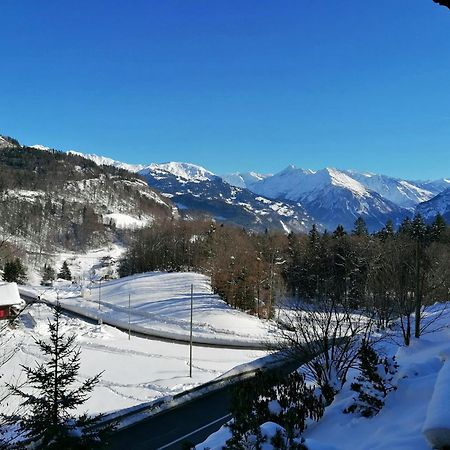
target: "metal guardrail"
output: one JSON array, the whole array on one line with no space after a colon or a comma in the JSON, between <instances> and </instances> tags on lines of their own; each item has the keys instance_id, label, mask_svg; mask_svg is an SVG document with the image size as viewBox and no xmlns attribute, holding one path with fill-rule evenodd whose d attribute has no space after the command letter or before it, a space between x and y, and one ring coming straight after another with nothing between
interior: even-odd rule
<instances>
[{"instance_id":1,"label":"metal guardrail","mask_svg":"<svg viewBox=\"0 0 450 450\"><path fill-rule=\"evenodd\" d=\"M272 355L260 359L273 359L273 361L269 361L265 364L245 371L227 376L223 376L172 396L159 399L141 406L133 407L126 410L121 414L117 412L104 416L103 420L97 425L99 427L116 423L135 416L140 416L128 423L116 425L116 430L128 428L134 424L172 409L175 409L200 397L232 385L249 378L256 376L257 373L281 366L290 358L280 351L278 359Z\"/></svg>"}]
</instances>

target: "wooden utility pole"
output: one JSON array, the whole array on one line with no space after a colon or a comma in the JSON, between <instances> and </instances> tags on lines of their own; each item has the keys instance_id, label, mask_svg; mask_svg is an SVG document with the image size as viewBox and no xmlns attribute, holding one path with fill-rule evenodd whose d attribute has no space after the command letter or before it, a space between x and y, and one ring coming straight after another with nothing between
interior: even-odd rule
<instances>
[{"instance_id":1,"label":"wooden utility pole","mask_svg":"<svg viewBox=\"0 0 450 450\"><path fill-rule=\"evenodd\" d=\"M193 284L191 284L191 300L190 319L190 378L192 378L192 357L193 337Z\"/></svg>"}]
</instances>

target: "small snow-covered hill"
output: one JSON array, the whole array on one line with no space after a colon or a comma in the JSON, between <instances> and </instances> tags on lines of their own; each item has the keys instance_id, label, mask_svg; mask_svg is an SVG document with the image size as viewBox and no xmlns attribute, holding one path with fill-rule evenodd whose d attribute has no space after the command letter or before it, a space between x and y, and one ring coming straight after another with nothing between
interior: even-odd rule
<instances>
[{"instance_id":1,"label":"small snow-covered hill","mask_svg":"<svg viewBox=\"0 0 450 450\"><path fill-rule=\"evenodd\" d=\"M271 335L271 322L263 321L231 307L212 291L209 277L194 272L179 273L152 272L127 277L86 287L82 293L79 286L55 286L44 291L40 288L41 297L53 302L58 298L63 307L91 318L103 318L102 322L128 329L129 312L131 319L131 329L144 334L183 341L189 341L190 323L190 293L192 284L194 291L194 308L193 317L194 342L245 347L250 346L264 348ZM130 297L131 311L128 307Z\"/></svg>"}]
</instances>

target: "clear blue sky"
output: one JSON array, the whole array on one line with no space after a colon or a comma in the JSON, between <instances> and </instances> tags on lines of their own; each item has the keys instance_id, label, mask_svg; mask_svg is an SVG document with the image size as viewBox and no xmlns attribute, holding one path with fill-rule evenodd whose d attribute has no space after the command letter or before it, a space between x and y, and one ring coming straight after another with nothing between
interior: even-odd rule
<instances>
[{"instance_id":1,"label":"clear blue sky","mask_svg":"<svg viewBox=\"0 0 450 450\"><path fill-rule=\"evenodd\" d=\"M409 178L436 178L450 175L450 12L428 0L269 0L76 0L1 0L0 79L0 134L12 135L27 144L39 143L61 149L93 152L129 162L191 161L218 173L252 170L274 173L290 163L307 168L335 167L374 171Z\"/></svg>"}]
</instances>

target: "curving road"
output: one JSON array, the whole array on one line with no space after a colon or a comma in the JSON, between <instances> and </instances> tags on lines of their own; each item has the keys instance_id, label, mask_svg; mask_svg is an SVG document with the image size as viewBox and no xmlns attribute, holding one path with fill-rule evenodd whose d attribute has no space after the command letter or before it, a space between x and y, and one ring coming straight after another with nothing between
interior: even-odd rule
<instances>
[{"instance_id":1,"label":"curving road","mask_svg":"<svg viewBox=\"0 0 450 450\"><path fill-rule=\"evenodd\" d=\"M232 386L227 386L181 406L162 412L157 415L114 433L109 448L113 450L174 450L187 449L186 444L197 444L203 441L212 433L216 431L225 423L230 420L229 412L231 401ZM273 370L286 374L290 373L310 358L305 356L301 359L287 362Z\"/></svg>"}]
</instances>

